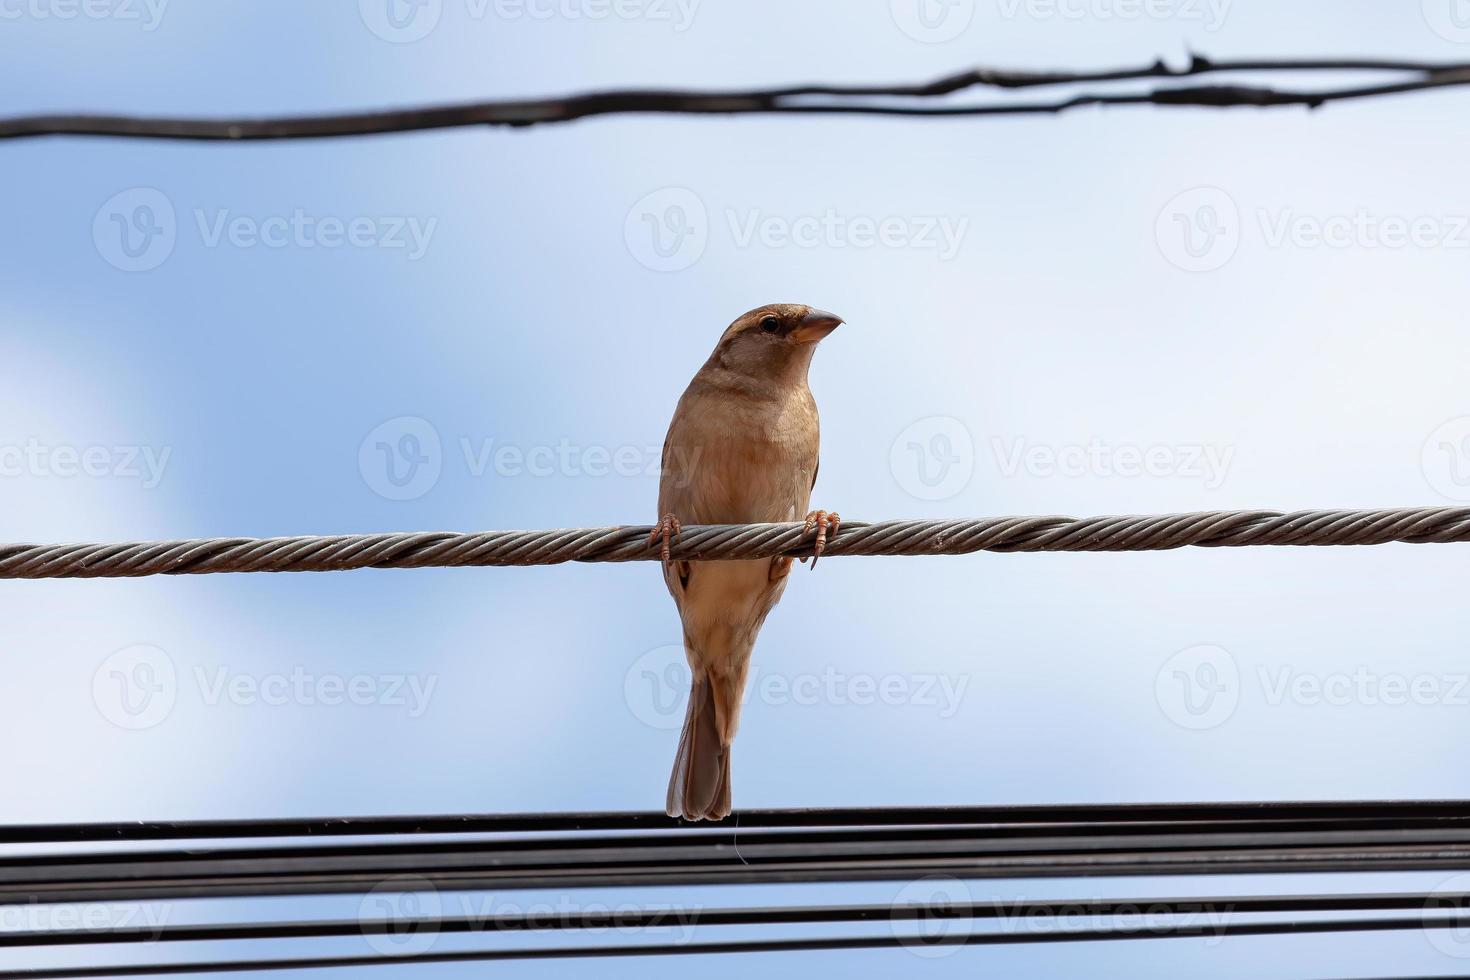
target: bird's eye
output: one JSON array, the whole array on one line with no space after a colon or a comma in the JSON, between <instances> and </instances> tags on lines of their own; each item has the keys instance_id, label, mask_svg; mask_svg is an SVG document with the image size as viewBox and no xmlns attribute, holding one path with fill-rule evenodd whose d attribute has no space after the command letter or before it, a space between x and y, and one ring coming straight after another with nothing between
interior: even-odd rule
<instances>
[{"instance_id":1,"label":"bird's eye","mask_svg":"<svg viewBox=\"0 0 1470 980\"><path fill-rule=\"evenodd\" d=\"M774 316L766 316L760 322L760 326L763 331L769 333L775 333L779 328L779 320Z\"/></svg>"}]
</instances>

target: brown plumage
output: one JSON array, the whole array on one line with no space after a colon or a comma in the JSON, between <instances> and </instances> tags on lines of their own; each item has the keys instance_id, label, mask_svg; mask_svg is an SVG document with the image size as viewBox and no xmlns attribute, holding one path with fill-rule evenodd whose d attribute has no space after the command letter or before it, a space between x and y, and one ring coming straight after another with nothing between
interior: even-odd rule
<instances>
[{"instance_id":1,"label":"brown plumage","mask_svg":"<svg viewBox=\"0 0 1470 980\"><path fill-rule=\"evenodd\" d=\"M806 511L818 468L819 423L817 409L807 383L808 368L817 343L842 322L831 314L796 304L773 304L750 311L731 324L678 403L664 446L658 509L661 520L651 539L664 541L664 578L682 619L685 651L693 674L692 690L665 803L668 814L694 820L723 818L731 810L730 749L736 731L753 643L767 615L781 597L791 565L790 558L704 562L668 561L668 546L680 525L792 521L805 514L820 546L839 523L836 514Z\"/></svg>"}]
</instances>

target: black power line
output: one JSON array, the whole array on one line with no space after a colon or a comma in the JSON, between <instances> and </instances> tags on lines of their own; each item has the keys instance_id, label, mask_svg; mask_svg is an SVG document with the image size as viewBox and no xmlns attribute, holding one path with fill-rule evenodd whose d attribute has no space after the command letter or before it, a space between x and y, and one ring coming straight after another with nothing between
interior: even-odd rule
<instances>
[{"instance_id":1,"label":"black power line","mask_svg":"<svg viewBox=\"0 0 1470 980\"><path fill-rule=\"evenodd\" d=\"M826 905L748 908L648 907L643 908L540 910L479 916L426 916L165 926L124 926L101 929L59 929L0 933L0 948L303 939L390 935L399 936L517 933L532 931L686 928L699 927L889 922L897 925L974 920L1001 920L1008 923L1060 918L1152 916L1187 917L1274 913L1322 913L1368 911L1451 912L1470 915L1470 893L1452 892L1354 893L1323 895L1268 895L1183 898L1147 897L1132 899L1066 899L878 905Z\"/></svg>"},{"instance_id":2,"label":"black power line","mask_svg":"<svg viewBox=\"0 0 1470 980\"><path fill-rule=\"evenodd\" d=\"M284 895L361 893L397 876L414 876L428 889L455 890L902 880L934 875L970 878L1327 871L1454 870L1470 867L1470 807L1452 803L1285 804L961 808L941 810L773 811L741 818L740 827L685 825L650 814L411 819L407 833L387 835L394 818L253 826L255 832L373 833L384 839L294 841L245 846L209 841L248 832L230 822L125 828L175 836L184 843L164 849L112 848L99 852L25 854L0 859L0 902L88 902ZM77 834L90 842L110 828L15 828L11 837L26 842ZM425 828L476 828L478 837L443 839Z\"/></svg>"},{"instance_id":3,"label":"black power line","mask_svg":"<svg viewBox=\"0 0 1470 980\"><path fill-rule=\"evenodd\" d=\"M0 972L0 980L89 980L95 978L289 970L462 962L687 955L893 948L1036 944L1040 943L1113 941L1117 940L1369 932L1463 928L1470 918L1459 914L1453 916L1374 918L1342 920L1288 920L1259 923L1188 924L1144 930L1124 928L1030 932L971 933L925 937L894 935L803 939L758 940L658 945L606 945L602 946L422 952L393 955L322 956L258 960L209 961L139 965L64 967Z\"/></svg>"},{"instance_id":4,"label":"black power line","mask_svg":"<svg viewBox=\"0 0 1470 980\"><path fill-rule=\"evenodd\" d=\"M1054 804L976 806L747 809L720 823L688 823L656 811L435 815L400 815L0 825L0 844L265 838L663 830L731 836L751 830L785 828L865 828L903 826L953 826L992 827L1021 824L1070 825L1190 825L1230 822L1252 826L1267 820L1281 825L1323 822L1344 828L1368 820L1382 827L1427 825L1439 822L1470 823L1470 800L1281 801L1192 803Z\"/></svg>"},{"instance_id":5,"label":"black power line","mask_svg":"<svg viewBox=\"0 0 1470 980\"><path fill-rule=\"evenodd\" d=\"M972 117L1055 114L1079 107L1135 105L1221 107L1321 106L1328 103L1412 93L1470 84L1470 65L1374 58L1310 58L1213 60L1196 55L1182 68L1171 68L1161 60L1142 67L1093 71L1022 71L980 67L919 84L865 85L818 84L716 91L631 89L560 95L552 98L500 100L338 114L284 117L154 118L83 113L0 118L0 139L61 135L224 141L294 139L365 135L474 126L526 126L562 123L594 116L653 113L682 115L821 114L927 117ZM931 103L975 87L1014 90L1161 78L1168 84L1144 91L1085 91L1045 101L1008 101L977 104ZM1251 75L1275 73L1328 77L1341 72L1393 74L1398 77L1340 86L1290 90L1238 84L1178 85L1180 79L1224 73Z\"/></svg>"},{"instance_id":6,"label":"black power line","mask_svg":"<svg viewBox=\"0 0 1470 980\"><path fill-rule=\"evenodd\" d=\"M0 843L27 848L0 859L0 902L47 903L448 890L845 881L899 881L939 874L956 878L1372 870L1470 869L1470 803L1460 801L1248 803L774 810L742 812L738 823L690 825L653 813L466 815L10 826L0 829ZM326 956L109 967L80 966L0 973L0 980L282 970L395 963L881 948L915 944L964 945L1450 928L1467 922L1466 893L1421 893L1114 899L757 908L581 908L488 915L119 927L96 930L33 929L0 936L0 947L116 947L122 944L330 939L361 935L539 933L574 935L609 926L655 931L668 926L759 926L888 923L886 935L480 950L431 950L409 956ZM1073 916L1121 916L1111 928L1016 930L1014 922L1062 912ZM1385 912L1361 919L1323 919L1322 913ZM978 932L957 920L996 923L1001 929ZM912 934L937 922L945 926L938 937ZM1272 921L1239 921L1245 913L1275 914ZM1138 914L1170 919L1139 926ZM947 884L935 883L931 894L948 896ZM1206 913L1213 921L1201 926L1190 914Z\"/></svg>"}]
</instances>

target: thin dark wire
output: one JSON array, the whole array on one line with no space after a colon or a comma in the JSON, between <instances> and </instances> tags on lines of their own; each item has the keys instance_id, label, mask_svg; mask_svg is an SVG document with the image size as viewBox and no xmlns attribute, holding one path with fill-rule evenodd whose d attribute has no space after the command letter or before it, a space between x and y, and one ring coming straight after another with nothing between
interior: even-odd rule
<instances>
[{"instance_id":1,"label":"thin dark wire","mask_svg":"<svg viewBox=\"0 0 1470 980\"><path fill-rule=\"evenodd\" d=\"M541 99L492 101L341 114L271 118L157 118L96 114L48 114L0 119L0 138L70 135L225 141L288 139L365 135L470 126L526 126L565 122L594 116L633 113L694 114L852 114L894 116L970 116L1052 114L1083 106L1143 104L1206 107L1301 105L1314 109L1330 102L1396 95L1470 83L1470 65L1389 59L1245 59L1216 61L1195 55L1186 67L1174 69L1159 61L1144 67L1083 72L1041 72L978 68L919 84L863 85L820 84L722 91L670 90L615 90ZM1054 101L971 105L915 105L868 101L877 98L937 99L979 86L1015 90L1071 84L1183 78L1225 72L1335 73L1344 71L1408 73L1408 80L1300 92L1238 85L1164 87L1141 93L1086 93Z\"/></svg>"},{"instance_id":2,"label":"thin dark wire","mask_svg":"<svg viewBox=\"0 0 1470 980\"><path fill-rule=\"evenodd\" d=\"M905 947L924 948L965 945L1011 945L1062 942L1090 942L1119 940L1395 931L1463 928L1470 916L1459 914L1451 916L1225 923L1141 929L1052 930L1044 932L971 933L925 937L899 935L677 944L448 951L395 955L340 956L137 965L48 968L0 972L0 980L88 980L92 978L175 975L180 974L294 970L370 966L493 961L844 950Z\"/></svg>"},{"instance_id":3,"label":"thin dark wire","mask_svg":"<svg viewBox=\"0 0 1470 980\"><path fill-rule=\"evenodd\" d=\"M1183 916L1409 910L1465 912L1470 893L1363 893L1172 898L1020 900L927 905L923 904L702 909L670 907L571 912L553 916L543 912L475 916L302 921L44 930L29 932L0 932L0 948L16 948L153 943L289 940L384 935L405 936L603 929L638 929L877 922L900 923L997 919L1020 921L1041 917L1158 915Z\"/></svg>"},{"instance_id":4,"label":"thin dark wire","mask_svg":"<svg viewBox=\"0 0 1470 980\"><path fill-rule=\"evenodd\" d=\"M649 525L536 531L410 532L276 538L226 538L127 543L51 545L0 544L0 579L125 577L234 572L342 571L351 569L546 565L570 562L658 561L660 549L649 541ZM1470 542L1470 507L1424 507L1380 510L1216 511L1185 514L1078 518L1054 516L932 521L845 522L827 542L822 556L959 555L981 552L1102 552L1168 550L1184 547L1315 546ZM812 555L814 537L802 522L766 524L686 526L672 545L675 560L723 560Z\"/></svg>"},{"instance_id":5,"label":"thin dark wire","mask_svg":"<svg viewBox=\"0 0 1470 980\"><path fill-rule=\"evenodd\" d=\"M1347 800L1343 801L1293 801L840 808L751 809L738 811L743 832L763 828L862 828L908 826L957 826L992 827L1023 824L1181 824L1233 821L1243 822L1384 821L1386 826L1432 825L1436 821L1470 820L1470 800ZM491 814L351 816L181 821L139 821L0 825L0 845L123 841L258 839L270 838L509 833L553 833L676 829L688 835L717 835L731 830L721 822L686 823L656 811L606 811L602 812Z\"/></svg>"},{"instance_id":6,"label":"thin dark wire","mask_svg":"<svg viewBox=\"0 0 1470 980\"><path fill-rule=\"evenodd\" d=\"M934 872L962 878L1073 875L1470 867L1470 804L1459 801L1363 801L762 811L742 813L742 866L728 852L731 827L688 826L654 814L568 814L91 825L9 828L14 841L107 841L200 835L175 850L26 854L0 859L0 901L38 902L365 892L386 886L401 890L844 880L912 880ZM443 919L240 923L74 932L55 930L0 937L0 945L57 947L158 941L181 942L324 938L434 930L448 934L697 926L996 920L1049 914L1060 906L1077 915L1304 913L1419 910L1410 918L1226 923L1032 933L963 933L928 939L905 935L895 924L892 935L661 945L431 952L424 956L346 956L110 967L67 967L0 974L5 977L99 977L286 970L409 963L875 948L894 946L1096 941L1132 938L1372 931L1461 926L1470 895L1426 893L1116 899L875 906L580 911L551 919L535 913ZM383 835L397 826L408 840L222 849L206 841L236 835ZM502 833L499 840L424 840L425 836L467 830ZM1448 911L1454 918L1424 917Z\"/></svg>"},{"instance_id":7,"label":"thin dark wire","mask_svg":"<svg viewBox=\"0 0 1470 980\"><path fill-rule=\"evenodd\" d=\"M1175 809L1175 820L1140 812L1133 820L1121 813L1100 821L1010 822L804 828L741 826L741 855L733 855L730 829L666 828L662 833L590 832L503 835L488 840L434 839L412 834L405 839L225 847L197 839L167 850L26 854L0 859L0 903L135 901L276 895L361 893L410 874L420 887L451 890L906 880L939 873L965 878L1150 875L1317 871L1462 870L1470 866L1470 807L1446 810L1444 804L1364 805L1301 804L1262 808L1228 806L1224 816L1208 817L1211 807Z\"/></svg>"}]
</instances>

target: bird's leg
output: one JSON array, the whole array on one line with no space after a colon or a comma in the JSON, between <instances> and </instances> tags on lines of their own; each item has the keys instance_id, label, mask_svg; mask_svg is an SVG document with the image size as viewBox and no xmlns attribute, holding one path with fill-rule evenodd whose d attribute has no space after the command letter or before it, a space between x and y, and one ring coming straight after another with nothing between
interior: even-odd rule
<instances>
[{"instance_id":1,"label":"bird's leg","mask_svg":"<svg viewBox=\"0 0 1470 980\"><path fill-rule=\"evenodd\" d=\"M681 534L682 528L678 519L672 512L663 516L653 528L648 538L648 544L651 545L656 542L660 542L660 558L663 565L667 568L670 562L670 554L671 540Z\"/></svg>"},{"instance_id":2,"label":"bird's leg","mask_svg":"<svg viewBox=\"0 0 1470 980\"><path fill-rule=\"evenodd\" d=\"M840 525L840 517L837 513L823 510L814 510L809 513L805 520L804 533L811 533L814 529L816 534L812 559L812 566L814 569L817 560L823 552L829 534L835 538Z\"/></svg>"}]
</instances>

